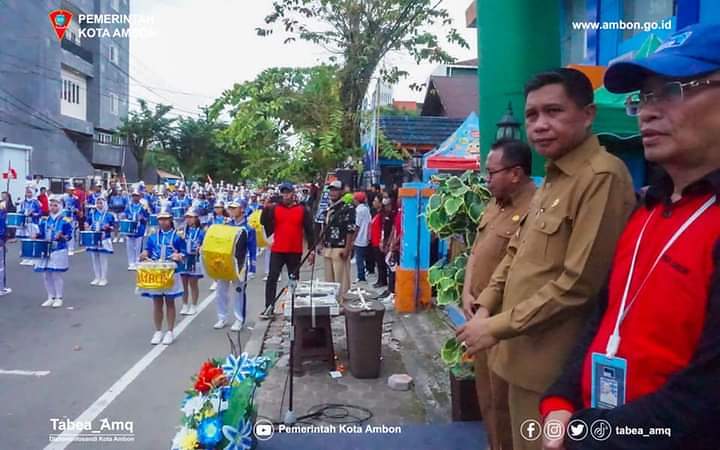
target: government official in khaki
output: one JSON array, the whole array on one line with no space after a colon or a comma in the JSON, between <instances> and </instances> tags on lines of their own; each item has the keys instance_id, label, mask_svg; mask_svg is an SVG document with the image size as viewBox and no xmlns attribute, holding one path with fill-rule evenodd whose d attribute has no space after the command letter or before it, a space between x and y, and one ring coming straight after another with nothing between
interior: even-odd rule
<instances>
[{"instance_id":1,"label":"government official in khaki","mask_svg":"<svg viewBox=\"0 0 720 450\"><path fill-rule=\"evenodd\" d=\"M524 421L540 420L538 408L541 395L558 376L589 317L594 305L594 297L606 277L617 240L635 203L631 179L624 163L601 147L591 128L595 115L592 86L587 78L577 70L563 68L537 75L526 86L525 124L529 141L538 153L546 158L546 179L532 200L528 214L521 221L521 228L509 243L506 255L477 299L479 307L472 324L458 330L458 337L471 354L493 347L492 371L507 381L514 450L541 449L539 426Z\"/></svg>"},{"instance_id":2,"label":"government official in khaki","mask_svg":"<svg viewBox=\"0 0 720 450\"><path fill-rule=\"evenodd\" d=\"M494 198L486 209L480 222L466 268L463 292L463 310L468 320L472 319L476 309L475 301L480 292L486 287L493 272L504 256L509 241L519 228L521 218L526 215L536 187L530 178L532 158L531 151L528 145L521 141L509 139L501 139L492 145L486 161L487 185ZM508 392L507 383L490 370L489 363L491 356L488 352L482 351L475 354L475 377L477 393L484 424L488 435L488 448L492 450L512 450L512 431L507 400Z\"/></svg>"}]
</instances>

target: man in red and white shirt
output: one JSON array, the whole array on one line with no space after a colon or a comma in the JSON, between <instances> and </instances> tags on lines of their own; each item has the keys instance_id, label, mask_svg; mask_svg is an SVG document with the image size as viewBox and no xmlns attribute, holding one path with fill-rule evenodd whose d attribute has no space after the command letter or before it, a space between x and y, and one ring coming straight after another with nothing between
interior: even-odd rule
<instances>
[{"instance_id":1,"label":"man in red and white shirt","mask_svg":"<svg viewBox=\"0 0 720 450\"><path fill-rule=\"evenodd\" d=\"M638 116L646 158L662 167L665 173L661 179L648 189L642 206L632 216L618 242L608 282L600 294L598 310L561 375L542 400L540 407L547 429L566 428L565 436L553 439L545 436L544 449L661 450L715 450L720 448L720 296L720 25L695 25L674 34L650 58L613 64L605 75L605 86L614 93L641 91L628 97L628 112Z\"/></svg>"}]
</instances>

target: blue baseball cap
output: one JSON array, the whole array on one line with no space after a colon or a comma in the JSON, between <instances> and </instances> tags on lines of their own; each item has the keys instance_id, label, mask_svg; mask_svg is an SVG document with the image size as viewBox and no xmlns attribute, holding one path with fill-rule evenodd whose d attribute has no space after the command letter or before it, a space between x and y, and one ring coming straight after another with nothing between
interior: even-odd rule
<instances>
[{"instance_id":1,"label":"blue baseball cap","mask_svg":"<svg viewBox=\"0 0 720 450\"><path fill-rule=\"evenodd\" d=\"M682 29L671 36L647 58L629 61L622 61L611 65L606 72L604 78L604 85L610 91L616 93L625 93L639 90L646 79L651 76L658 76L670 78L691 78L709 74L720 70L720 24L696 24Z\"/></svg>"},{"instance_id":2,"label":"blue baseball cap","mask_svg":"<svg viewBox=\"0 0 720 450\"><path fill-rule=\"evenodd\" d=\"M290 191L294 191L294 185L289 182L284 182L279 185L278 189L281 193L284 190Z\"/></svg>"}]
</instances>

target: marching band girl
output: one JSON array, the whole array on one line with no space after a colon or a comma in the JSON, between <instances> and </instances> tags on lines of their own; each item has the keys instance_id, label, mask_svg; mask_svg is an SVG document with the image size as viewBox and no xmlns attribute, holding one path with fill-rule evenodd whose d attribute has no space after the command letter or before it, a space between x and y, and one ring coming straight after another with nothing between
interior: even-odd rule
<instances>
[{"instance_id":1,"label":"marching band girl","mask_svg":"<svg viewBox=\"0 0 720 450\"><path fill-rule=\"evenodd\" d=\"M231 288L231 282L223 280L217 280L217 294L215 300L217 310L218 320L213 327L216 329L222 329L227 325L228 315L228 302L232 296L233 311L235 319L231 327L231 331L239 331L242 329L246 315L246 291L245 287L247 280L247 270L245 270L245 280L233 282L240 291ZM243 243L243 256L247 255L249 249L255 247L254 231L245 224L243 208L240 201L233 201L228 205L231 219L227 224L241 228L241 239Z\"/></svg>"},{"instance_id":2,"label":"marching band girl","mask_svg":"<svg viewBox=\"0 0 720 450\"><path fill-rule=\"evenodd\" d=\"M72 229L71 218L66 217L62 214L59 197L54 196L49 200L50 216L40 223L38 234L32 238L46 240L51 242L49 255L39 260L35 265L34 271L43 274L43 279L49 298L40 306L47 307L60 308L63 304L63 295L64 285L62 277L62 273L67 271L69 267L68 249L67 242L71 239Z\"/></svg>"},{"instance_id":3,"label":"marching band girl","mask_svg":"<svg viewBox=\"0 0 720 450\"><path fill-rule=\"evenodd\" d=\"M132 193L132 198L131 202L124 211L124 217L128 220L136 222L137 226L135 233L128 234L126 243L128 266L128 270L136 270L137 263L139 262L139 257L142 247L142 239L145 234L145 229L149 216L148 209L140 202L141 196L140 191L136 189Z\"/></svg>"},{"instance_id":4,"label":"marching band girl","mask_svg":"<svg viewBox=\"0 0 720 450\"><path fill-rule=\"evenodd\" d=\"M115 225L115 220L113 215L108 209L105 199L101 196L97 196L95 202L95 206L88 217L85 225L85 229L103 233L102 234L100 245L96 247L87 247L86 249L90 256L95 276L93 280L90 284L94 286L107 286L108 261L109 255L113 254L112 239L112 231Z\"/></svg>"},{"instance_id":5,"label":"marching band girl","mask_svg":"<svg viewBox=\"0 0 720 450\"><path fill-rule=\"evenodd\" d=\"M16 232L16 237L21 238L31 237L35 231L41 215L41 206L39 201L35 198L33 188L28 186L25 191L25 199L18 204L17 212L25 216L25 221L23 227L18 228ZM20 265L33 265L33 262L29 259L25 258L20 261Z\"/></svg>"},{"instance_id":6,"label":"marching band girl","mask_svg":"<svg viewBox=\"0 0 720 450\"><path fill-rule=\"evenodd\" d=\"M74 191L75 189L71 183L66 183L66 193L63 199L64 213L65 216L71 219L72 232L68 244L68 252L69 256L73 256L75 251L77 241L75 237L76 231L78 227L78 223L80 204L79 199L75 196Z\"/></svg>"},{"instance_id":7,"label":"marching band girl","mask_svg":"<svg viewBox=\"0 0 720 450\"><path fill-rule=\"evenodd\" d=\"M150 344L156 345L161 342L166 345L170 345L174 339L173 332L176 318L175 299L184 294L179 274L175 273L173 287L160 293L152 291L137 290L141 295L153 299L153 315L155 330ZM178 262L182 260L185 249L185 243L173 227L172 215L168 211L163 211L158 214L159 229L148 238L145 249L140 256L141 260L165 261L170 260ZM163 305L165 305L165 316L167 323L167 332L163 335L162 331L163 315Z\"/></svg>"},{"instance_id":8,"label":"marching band girl","mask_svg":"<svg viewBox=\"0 0 720 450\"><path fill-rule=\"evenodd\" d=\"M114 215L116 220L117 221L122 213L124 212L128 204L127 196L122 193L119 183L112 188L110 194L108 198L109 208ZM113 242L123 242L124 238L120 236L117 227L116 227L113 234L114 235Z\"/></svg>"},{"instance_id":9,"label":"marching band girl","mask_svg":"<svg viewBox=\"0 0 720 450\"><path fill-rule=\"evenodd\" d=\"M191 209L186 214L186 225L184 233L184 237L186 244L186 254L194 256L195 260L193 266L187 268L188 270L180 273L183 285L183 305L180 312L181 315L195 315L199 294L198 281L204 276L202 272L201 265L199 261L199 253L205 234L200 222L198 212Z\"/></svg>"}]
</instances>

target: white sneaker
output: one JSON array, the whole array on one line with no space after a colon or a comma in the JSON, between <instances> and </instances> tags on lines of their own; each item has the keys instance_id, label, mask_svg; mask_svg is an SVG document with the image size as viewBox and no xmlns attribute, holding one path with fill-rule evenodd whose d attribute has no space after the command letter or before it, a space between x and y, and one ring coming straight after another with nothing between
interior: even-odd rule
<instances>
[{"instance_id":1,"label":"white sneaker","mask_svg":"<svg viewBox=\"0 0 720 450\"><path fill-rule=\"evenodd\" d=\"M95 286L97 286L100 280L96 278L97 279L93 279L90 283L90 285Z\"/></svg>"},{"instance_id":2,"label":"white sneaker","mask_svg":"<svg viewBox=\"0 0 720 450\"><path fill-rule=\"evenodd\" d=\"M188 305L184 304L183 305L180 311L181 316L182 315L187 315L188 311Z\"/></svg>"},{"instance_id":3,"label":"white sneaker","mask_svg":"<svg viewBox=\"0 0 720 450\"><path fill-rule=\"evenodd\" d=\"M133 264L134 265L129 265L127 270L130 271L135 271L137 270L137 266Z\"/></svg>"},{"instance_id":4,"label":"white sneaker","mask_svg":"<svg viewBox=\"0 0 720 450\"><path fill-rule=\"evenodd\" d=\"M7 288L4 288L0 289L0 297L3 296L10 294L12 291L12 289L5 287Z\"/></svg>"},{"instance_id":5,"label":"white sneaker","mask_svg":"<svg viewBox=\"0 0 720 450\"><path fill-rule=\"evenodd\" d=\"M41 304L41 307L49 307L53 305L54 299L50 297L46 300L46 301Z\"/></svg>"},{"instance_id":6,"label":"white sneaker","mask_svg":"<svg viewBox=\"0 0 720 450\"><path fill-rule=\"evenodd\" d=\"M217 281L213 282L209 289L211 291L215 291L217 287L217 282L215 282Z\"/></svg>"},{"instance_id":7,"label":"white sneaker","mask_svg":"<svg viewBox=\"0 0 720 450\"><path fill-rule=\"evenodd\" d=\"M160 343L163 338L163 334L162 331L156 331L153 335L151 342L152 345L156 345Z\"/></svg>"},{"instance_id":8,"label":"white sneaker","mask_svg":"<svg viewBox=\"0 0 720 450\"><path fill-rule=\"evenodd\" d=\"M107 279L101 279L97 284L97 286L104 287L102 286L107 286L108 283Z\"/></svg>"},{"instance_id":9,"label":"white sneaker","mask_svg":"<svg viewBox=\"0 0 720 450\"><path fill-rule=\"evenodd\" d=\"M71 251L68 251L68 256L74 256L75 252L73 250L69 250Z\"/></svg>"},{"instance_id":10,"label":"white sneaker","mask_svg":"<svg viewBox=\"0 0 720 450\"><path fill-rule=\"evenodd\" d=\"M214 329L220 329L224 328L227 324L225 320L219 319L213 326Z\"/></svg>"},{"instance_id":11,"label":"white sneaker","mask_svg":"<svg viewBox=\"0 0 720 450\"><path fill-rule=\"evenodd\" d=\"M256 275L257 274L251 273L248 274L248 279L251 280L255 279Z\"/></svg>"},{"instance_id":12,"label":"white sneaker","mask_svg":"<svg viewBox=\"0 0 720 450\"><path fill-rule=\"evenodd\" d=\"M25 259L20 262L20 265L25 266L32 266L33 264L33 262L31 260Z\"/></svg>"},{"instance_id":13,"label":"white sneaker","mask_svg":"<svg viewBox=\"0 0 720 450\"><path fill-rule=\"evenodd\" d=\"M174 337L173 331L167 331L162 341L162 344L165 345L169 345L173 343Z\"/></svg>"},{"instance_id":14,"label":"white sneaker","mask_svg":"<svg viewBox=\"0 0 720 450\"><path fill-rule=\"evenodd\" d=\"M236 331L241 331L243 326L243 321L239 320L235 320L231 327L231 331L238 332Z\"/></svg>"},{"instance_id":15,"label":"white sneaker","mask_svg":"<svg viewBox=\"0 0 720 450\"><path fill-rule=\"evenodd\" d=\"M188 308L188 312L187 315L194 315L197 313L196 306L191 304Z\"/></svg>"},{"instance_id":16,"label":"white sneaker","mask_svg":"<svg viewBox=\"0 0 720 450\"><path fill-rule=\"evenodd\" d=\"M265 275L262 280L262 281L266 282L268 279L268 275Z\"/></svg>"},{"instance_id":17,"label":"white sneaker","mask_svg":"<svg viewBox=\"0 0 720 450\"><path fill-rule=\"evenodd\" d=\"M125 239L123 238L119 238L119 242L118 240L119 243L124 243L125 241Z\"/></svg>"},{"instance_id":18,"label":"white sneaker","mask_svg":"<svg viewBox=\"0 0 720 450\"><path fill-rule=\"evenodd\" d=\"M63 299L61 298L57 298L53 301L52 306L52 308L59 308L63 306Z\"/></svg>"},{"instance_id":19,"label":"white sneaker","mask_svg":"<svg viewBox=\"0 0 720 450\"><path fill-rule=\"evenodd\" d=\"M114 243L118 243L119 239L120 238L113 238L112 241Z\"/></svg>"}]
</instances>

